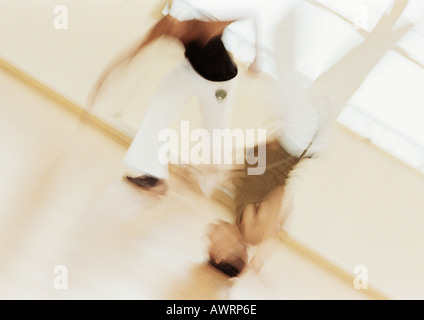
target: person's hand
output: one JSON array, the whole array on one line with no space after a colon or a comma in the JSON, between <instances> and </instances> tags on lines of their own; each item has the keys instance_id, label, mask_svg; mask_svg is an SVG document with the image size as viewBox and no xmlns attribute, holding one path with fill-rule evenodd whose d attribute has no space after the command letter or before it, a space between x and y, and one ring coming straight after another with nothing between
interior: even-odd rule
<instances>
[{"instance_id":1,"label":"person's hand","mask_svg":"<svg viewBox=\"0 0 424 320\"><path fill-rule=\"evenodd\" d=\"M136 45L114 59L105 69L100 75L95 84L91 90L86 100L86 106L89 108L93 107L100 92L103 86L107 79L111 74L114 71L119 67L124 67L130 64L135 57L138 53L145 45L146 40L140 44L136 44Z\"/></svg>"},{"instance_id":2,"label":"person's hand","mask_svg":"<svg viewBox=\"0 0 424 320\"><path fill-rule=\"evenodd\" d=\"M227 222L221 221L217 224L211 224L209 227L208 237L210 242L209 251L210 258L214 259L218 264L222 261L230 260L239 254L239 252L245 250L245 246L242 241L242 237L239 228L235 224L231 224Z\"/></svg>"},{"instance_id":3,"label":"person's hand","mask_svg":"<svg viewBox=\"0 0 424 320\"><path fill-rule=\"evenodd\" d=\"M210 228L209 237L210 243L209 250L209 263L220 271L231 277L240 276L243 272L247 264L248 260L247 248L242 239L239 229L236 224L229 224L231 223L221 221L219 224L213 224Z\"/></svg>"}]
</instances>

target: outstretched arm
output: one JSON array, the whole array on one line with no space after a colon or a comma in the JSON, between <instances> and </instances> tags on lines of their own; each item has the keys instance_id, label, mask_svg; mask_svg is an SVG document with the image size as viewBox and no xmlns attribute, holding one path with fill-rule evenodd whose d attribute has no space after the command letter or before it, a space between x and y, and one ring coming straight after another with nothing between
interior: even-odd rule
<instances>
[{"instance_id":1,"label":"outstretched arm","mask_svg":"<svg viewBox=\"0 0 424 320\"><path fill-rule=\"evenodd\" d=\"M129 50L122 54L116 58L112 62L101 74L95 85L90 93L88 98L87 105L90 106L94 105L96 99L105 81L113 70L124 63L128 63L132 61L135 56L144 48L155 40L164 35L173 35L178 24L176 19L168 15L165 16L156 23L147 35L140 44L138 44Z\"/></svg>"},{"instance_id":2,"label":"outstretched arm","mask_svg":"<svg viewBox=\"0 0 424 320\"><path fill-rule=\"evenodd\" d=\"M124 63L130 63L137 54L148 45L162 36L169 36L177 39L185 44L196 40L206 44L210 39L222 33L226 27L234 21L219 21L207 22L196 20L180 21L169 15L166 15L156 23L141 43L115 59L104 71L99 78L89 96L87 103L88 106L92 106L94 103L105 81L113 70Z\"/></svg>"},{"instance_id":3,"label":"outstretched arm","mask_svg":"<svg viewBox=\"0 0 424 320\"><path fill-rule=\"evenodd\" d=\"M239 227L245 241L246 242L253 245L257 245L275 236L279 231L290 213L292 205L292 199L286 195L285 188L283 187L279 187L274 190L259 204L250 204L244 209Z\"/></svg>"}]
</instances>

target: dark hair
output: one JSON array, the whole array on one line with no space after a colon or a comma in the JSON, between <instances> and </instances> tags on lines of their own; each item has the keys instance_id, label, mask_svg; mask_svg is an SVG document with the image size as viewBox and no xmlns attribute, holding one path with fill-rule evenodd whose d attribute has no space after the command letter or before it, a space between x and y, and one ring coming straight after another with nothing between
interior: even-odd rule
<instances>
[{"instance_id":1,"label":"dark hair","mask_svg":"<svg viewBox=\"0 0 424 320\"><path fill-rule=\"evenodd\" d=\"M244 268L245 267L245 263L242 259L238 258L234 261L237 266L237 267L227 262L216 263L213 259L209 260L209 264L211 265L226 275L230 277L237 277Z\"/></svg>"}]
</instances>

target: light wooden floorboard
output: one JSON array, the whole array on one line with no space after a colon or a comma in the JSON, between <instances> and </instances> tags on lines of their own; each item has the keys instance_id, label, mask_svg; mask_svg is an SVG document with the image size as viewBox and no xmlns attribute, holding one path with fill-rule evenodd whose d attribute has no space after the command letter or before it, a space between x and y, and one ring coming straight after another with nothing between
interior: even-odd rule
<instances>
[{"instance_id":1,"label":"light wooden floorboard","mask_svg":"<svg viewBox=\"0 0 424 320\"><path fill-rule=\"evenodd\" d=\"M171 188L168 196L160 198L136 190L120 179L125 170L121 161L127 147L111 139L95 128L79 122L75 116L4 73L0 73L0 196L0 299L370 299L365 293L354 290L353 286L309 261L289 247L280 242L275 243L276 250L259 274L249 272L241 278L229 281L221 274L206 264L206 229L208 224L220 218L227 218L228 214L223 208L194 192L186 182L175 177L171 180ZM54 268L59 265L66 266L68 271L68 290L54 289Z\"/></svg>"}]
</instances>

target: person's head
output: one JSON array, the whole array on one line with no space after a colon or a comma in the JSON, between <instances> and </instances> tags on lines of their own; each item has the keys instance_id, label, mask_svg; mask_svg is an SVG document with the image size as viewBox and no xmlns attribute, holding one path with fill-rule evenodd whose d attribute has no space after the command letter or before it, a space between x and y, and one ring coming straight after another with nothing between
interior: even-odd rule
<instances>
[{"instance_id":1,"label":"person's head","mask_svg":"<svg viewBox=\"0 0 424 320\"><path fill-rule=\"evenodd\" d=\"M209 263L220 271L231 277L236 277L243 271L247 263L248 258L246 245L243 242L242 236L237 225L226 222L220 222L222 223L212 225L209 234L210 245L209 248Z\"/></svg>"}]
</instances>

